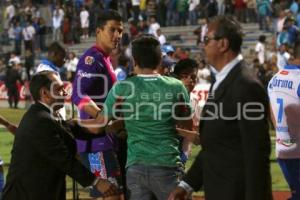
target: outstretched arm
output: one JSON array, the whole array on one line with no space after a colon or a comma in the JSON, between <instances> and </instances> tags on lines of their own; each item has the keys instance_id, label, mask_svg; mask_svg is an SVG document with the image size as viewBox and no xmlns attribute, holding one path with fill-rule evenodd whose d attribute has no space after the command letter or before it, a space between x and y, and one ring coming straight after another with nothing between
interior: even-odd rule
<instances>
[{"instance_id":1,"label":"outstretched arm","mask_svg":"<svg viewBox=\"0 0 300 200\"><path fill-rule=\"evenodd\" d=\"M7 130L14 135L15 135L17 127L17 126L11 123L2 116L0 114L0 124L6 127Z\"/></svg>"}]
</instances>

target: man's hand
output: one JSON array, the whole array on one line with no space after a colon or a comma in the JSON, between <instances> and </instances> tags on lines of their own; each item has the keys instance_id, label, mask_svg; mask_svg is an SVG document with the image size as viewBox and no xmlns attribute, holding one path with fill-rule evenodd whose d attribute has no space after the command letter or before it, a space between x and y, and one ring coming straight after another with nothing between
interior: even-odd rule
<instances>
[{"instance_id":1,"label":"man's hand","mask_svg":"<svg viewBox=\"0 0 300 200\"><path fill-rule=\"evenodd\" d=\"M122 120L112 120L114 121L110 121L106 127L106 132L112 133L116 133L119 132L119 131L124 129L124 121Z\"/></svg>"},{"instance_id":2,"label":"man's hand","mask_svg":"<svg viewBox=\"0 0 300 200\"><path fill-rule=\"evenodd\" d=\"M98 183L96 185L97 190L101 192L104 198L105 197L113 196L121 194L121 191L112 183L107 180L103 179L99 179Z\"/></svg>"},{"instance_id":3,"label":"man's hand","mask_svg":"<svg viewBox=\"0 0 300 200\"><path fill-rule=\"evenodd\" d=\"M170 194L168 198L168 200L187 200L189 196L188 192L181 187L177 186Z\"/></svg>"},{"instance_id":4,"label":"man's hand","mask_svg":"<svg viewBox=\"0 0 300 200\"><path fill-rule=\"evenodd\" d=\"M200 140L199 133L196 131L192 131L180 128L176 128L176 130L178 134L186 139L190 142L195 143L193 144L198 145L200 144Z\"/></svg>"},{"instance_id":5,"label":"man's hand","mask_svg":"<svg viewBox=\"0 0 300 200\"><path fill-rule=\"evenodd\" d=\"M17 128L17 126L12 124L10 124L6 127L7 129L7 130L13 134L14 135L15 135Z\"/></svg>"}]
</instances>

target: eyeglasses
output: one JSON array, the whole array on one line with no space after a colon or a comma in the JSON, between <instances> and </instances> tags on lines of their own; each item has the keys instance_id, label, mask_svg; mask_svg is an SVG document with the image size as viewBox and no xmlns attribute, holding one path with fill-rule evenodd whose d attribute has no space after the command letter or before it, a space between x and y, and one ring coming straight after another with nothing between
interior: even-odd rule
<instances>
[{"instance_id":1,"label":"eyeglasses","mask_svg":"<svg viewBox=\"0 0 300 200\"><path fill-rule=\"evenodd\" d=\"M210 40L218 40L222 38L220 37L214 36L210 37L206 35L205 37L204 35L203 42L206 46L208 44Z\"/></svg>"}]
</instances>

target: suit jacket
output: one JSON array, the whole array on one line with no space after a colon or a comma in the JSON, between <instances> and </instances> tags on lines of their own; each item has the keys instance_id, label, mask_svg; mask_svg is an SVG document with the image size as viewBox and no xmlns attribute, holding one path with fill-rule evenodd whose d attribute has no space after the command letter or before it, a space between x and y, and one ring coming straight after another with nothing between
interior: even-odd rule
<instances>
[{"instance_id":1,"label":"suit jacket","mask_svg":"<svg viewBox=\"0 0 300 200\"><path fill-rule=\"evenodd\" d=\"M203 108L199 130L202 149L192 166L183 180L189 184L194 190L198 190L202 185L203 180L205 196L207 200L267 200L272 199L271 190L270 161L269 162L270 150L270 139L268 131L268 100L266 92L261 84L252 75L243 62L240 62L233 68L219 86ZM257 109L261 112L251 112L250 109Z\"/></svg>"},{"instance_id":2,"label":"suit jacket","mask_svg":"<svg viewBox=\"0 0 300 200\"><path fill-rule=\"evenodd\" d=\"M66 174L72 177L83 186L88 186L92 184L96 177L75 158L76 152L76 147L74 135L79 135L82 130L78 125L72 125L65 122L60 123L51 117L49 109L40 103L36 103L30 107L23 117L17 130L12 151L12 156L6 183L3 194L3 200L38 200L42 199L51 200L61 200L65 199L66 191L65 182Z\"/></svg>"}]
</instances>

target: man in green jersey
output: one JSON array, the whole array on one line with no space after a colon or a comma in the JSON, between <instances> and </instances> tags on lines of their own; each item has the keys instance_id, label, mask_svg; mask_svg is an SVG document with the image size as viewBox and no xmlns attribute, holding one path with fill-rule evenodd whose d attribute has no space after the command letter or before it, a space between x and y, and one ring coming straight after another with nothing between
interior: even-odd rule
<instances>
[{"instance_id":1,"label":"man in green jersey","mask_svg":"<svg viewBox=\"0 0 300 200\"><path fill-rule=\"evenodd\" d=\"M161 61L161 53L159 41L152 36L148 35L143 35L132 42L132 53L135 63L134 70L137 75L116 84L109 93L105 102L102 113L98 118L100 122L112 118L119 118L121 112L124 120L128 136L128 155L126 167L127 167L127 185L129 192L129 199L146 200L150 199L154 194L158 200L166 200L172 189L178 184L182 172L178 146L179 142L177 138L176 125L191 129L192 127L192 121L190 117L191 110L189 104L189 96L183 84L178 80L174 78L159 75L156 71Z\"/></svg>"}]
</instances>

